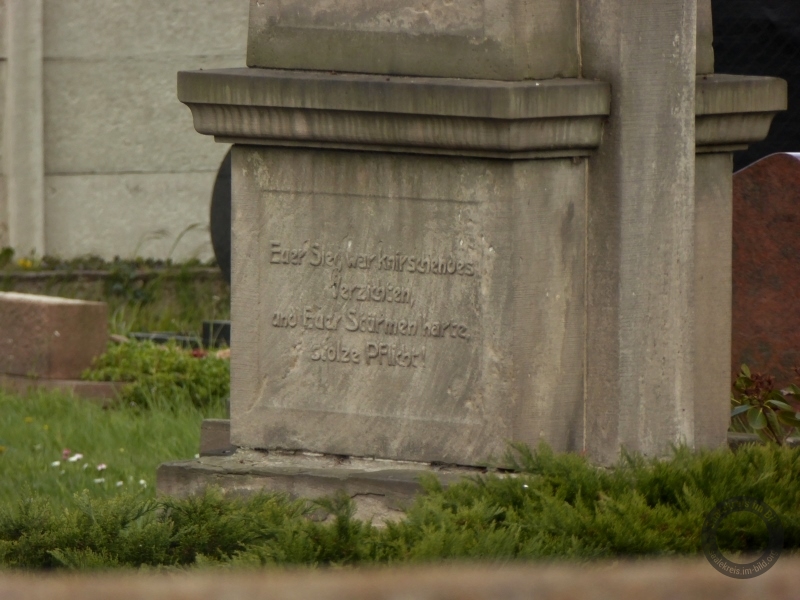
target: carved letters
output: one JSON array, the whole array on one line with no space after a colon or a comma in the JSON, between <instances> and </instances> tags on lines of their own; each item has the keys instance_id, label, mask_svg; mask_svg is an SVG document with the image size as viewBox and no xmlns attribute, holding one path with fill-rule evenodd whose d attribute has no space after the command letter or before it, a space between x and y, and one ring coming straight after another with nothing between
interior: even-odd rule
<instances>
[{"instance_id":1,"label":"carved letters","mask_svg":"<svg viewBox=\"0 0 800 600\"><path fill-rule=\"evenodd\" d=\"M475 267L472 262L461 260L449 255L445 256L433 256L429 255L411 256L398 252L386 254L381 247L376 253L352 253L326 250L317 243L306 244L301 248L288 248L278 241L270 241L270 263L296 266L309 265L313 267L326 267L341 271L346 268L350 269L392 271L413 274L427 274L475 276Z\"/></svg>"},{"instance_id":2,"label":"carved letters","mask_svg":"<svg viewBox=\"0 0 800 600\"><path fill-rule=\"evenodd\" d=\"M328 344L315 344L311 345L310 360L315 361L359 365L363 363L367 367L372 365L396 367L418 368L424 366L426 351L425 347L419 348L407 346L403 344L398 345L375 342L367 342L363 352L351 347L345 346L342 341Z\"/></svg>"},{"instance_id":3,"label":"carved letters","mask_svg":"<svg viewBox=\"0 0 800 600\"><path fill-rule=\"evenodd\" d=\"M321 308L317 306L289 307L273 313L273 327L332 333L364 333L395 338L449 338L464 342L471 338L468 324L455 320L430 318L418 306L414 314L406 314L399 318L390 312L366 309L367 305L404 305L413 310L415 303L413 288L376 279L369 281L344 275L350 272L393 272L405 275L445 275L475 277L476 268L473 262L447 255L407 255L399 252L385 253L381 246L375 253L350 253L325 248L319 243L307 242L300 247L291 247L274 240L270 244L269 264L296 267L325 268L332 270L331 282L323 296L342 303L338 308ZM312 344L308 354L311 361L353 365L420 368L425 366L426 347L390 342L377 338L356 347L342 339L328 339L323 343Z\"/></svg>"}]
</instances>

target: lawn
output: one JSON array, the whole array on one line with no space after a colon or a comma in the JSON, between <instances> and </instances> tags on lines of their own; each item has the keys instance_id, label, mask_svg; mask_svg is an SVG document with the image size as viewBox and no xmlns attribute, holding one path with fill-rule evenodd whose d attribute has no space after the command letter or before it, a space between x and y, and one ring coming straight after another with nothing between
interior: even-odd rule
<instances>
[{"instance_id":1,"label":"lawn","mask_svg":"<svg viewBox=\"0 0 800 600\"><path fill-rule=\"evenodd\" d=\"M800 549L800 450L773 445L744 447L735 454L725 448L710 453L678 449L670 460L648 460L635 456L624 458L614 469L598 469L576 454L555 455L544 446L535 452L520 447L509 454L507 465L519 473L513 478L487 476L443 489L432 479L401 521L381 528L356 520L348 497L296 502L279 495L259 495L244 499L224 496L215 491L187 500L155 499L154 478L157 466L164 461L192 458L197 452L202 418L224 416L226 387L214 381L227 379L226 361L213 356L199 357L177 348L133 343L114 347L93 373L98 376L111 373L128 378L138 368L142 377L125 390L121 403L110 408L54 393L37 393L22 397L0 393L0 568L69 569L235 566L239 567L397 564L462 559L491 561L564 559L579 560L700 554L704 519L718 502L742 495L772 506L783 522L785 553ZM732 556L760 551L767 532L759 519L745 513L722 523L717 537ZM320 522L320 510L331 516Z\"/></svg>"},{"instance_id":2,"label":"lawn","mask_svg":"<svg viewBox=\"0 0 800 600\"><path fill-rule=\"evenodd\" d=\"M7 508L15 505L23 495L32 494L49 498L57 505L69 505L74 494L86 489L95 497L101 498L132 490L149 497L154 494L154 477L157 466L164 461L192 458L198 450L200 425L204 417L223 417L225 409L224 401L205 407L203 412L186 402L176 408L167 406L144 408L123 403L111 409L105 409L93 403L57 393L32 393L24 397L0 393L0 506Z\"/></svg>"}]
</instances>

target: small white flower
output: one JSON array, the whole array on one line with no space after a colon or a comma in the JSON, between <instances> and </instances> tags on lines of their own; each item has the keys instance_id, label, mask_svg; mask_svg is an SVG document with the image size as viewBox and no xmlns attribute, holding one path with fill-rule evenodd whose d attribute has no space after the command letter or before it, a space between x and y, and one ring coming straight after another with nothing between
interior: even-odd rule
<instances>
[{"instance_id":1,"label":"small white flower","mask_svg":"<svg viewBox=\"0 0 800 600\"><path fill-rule=\"evenodd\" d=\"M200 454L195 454L194 457L195 459L199 459L200 458Z\"/></svg>"},{"instance_id":2,"label":"small white flower","mask_svg":"<svg viewBox=\"0 0 800 600\"><path fill-rule=\"evenodd\" d=\"M116 487L120 487L123 486L123 481L117 481L116 483Z\"/></svg>"},{"instance_id":3,"label":"small white flower","mask_svg":"<svg viewBox=\"0 0 800 600\"><path fill-rule=\"evenodd\" d=\"M148 486L147 485L147 483L144 479L140 479L139 482L140 485L144 487Z\"/></svg>"},{"instance_id":4,"label":"small white flower","mask_svg":"<svg viewBox=\"0 0 800 600\"><path fill-rule=\"evenodd\" d=\"M54 461L51 463L51 467L57 467L61 465L60 461Z\"/></svg>"},{"instance_id":5,"label":"small white flower","mask_svg":"<svg viewBox=\"0 0 800 600\"><path fill-rule=\"evenodd\" d=\"M86 470L89 466L88 463L84 463L82 468L84 469L82 470Z\"/></svg>"},{"instance_id":6,"label":"small white flower","mask_svg":"<svg viewBox=\"0 0 800 600\"><path fill-rule=\"evenodd\" d=\"M67 460L72 463L76 462L83 458L83 454L77 453L68 458Z\"/></svg>"},{"instance_id":7,"label":"small white flower","mask_svg":"<svg viewBox=\"0 0 800 600\"><path fill-rule=\"evenodd\" d=\"M106 469L107 467L108 466L104 463L101 463L96 466L97 471L102 471Z\"/></svg>"},{"instance_id":8,"label":"small white flower","mask_svg":"<svg viewBox=\"0 0 800 600\"><path fill-rule=\"evenodd\" d=\"M522 486L524 489L528 489L530 487L526 484L522 484L524 485Z\"/></svg>"},{"instance_id":9,"label":"small white flower","mask_svg":"<svg viewBox=\"0 0 800 600\"><path fill-rule=\"evenodd\" d=\"M105 478L97 478L93 480L95 484L105 483Z\"/></svg>"}]
</instances>

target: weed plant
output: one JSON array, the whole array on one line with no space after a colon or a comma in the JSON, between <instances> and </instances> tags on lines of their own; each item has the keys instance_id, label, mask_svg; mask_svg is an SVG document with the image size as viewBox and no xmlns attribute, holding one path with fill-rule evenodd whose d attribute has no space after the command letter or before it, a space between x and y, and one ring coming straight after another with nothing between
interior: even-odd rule
<instances>
[{"instance_id":1,"label":"weed plant","mask_svg":"<svg viewBox=\"0 0 800 600\"><path fill-rule=\"evenodd\" d=\"M794 382L784 389L775 389L774 377L758 373L751 373L747 365L742 364L740 373L734 382L731 397L731 430L757 434L760 439L768 443L785 444L788 438L800 428L800 387ZM794 370L800 377L800 369Z\"/></svg>"}]
</instances>

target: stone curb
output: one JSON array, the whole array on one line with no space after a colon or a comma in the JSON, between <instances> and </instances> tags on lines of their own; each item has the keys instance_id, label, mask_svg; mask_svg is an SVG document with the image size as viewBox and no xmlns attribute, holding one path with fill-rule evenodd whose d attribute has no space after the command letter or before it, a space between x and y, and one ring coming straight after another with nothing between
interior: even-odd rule
<instances>
[{"instance_id":1,"label":"stone curb","mask_svg":"<svg viewBox=\"0 0 800 600\"><path fill-rule=\"evenodd\" d=\"M749 580L729 579L716 571L702 558L681 561L542 565L533 564L498 567L485 564L396 569L367 569L347 571L308 571L247 573L235 574L221 572L151 576L120 575L86 576L40 576L6 575L0 579L0 596L6 600L54 600L78 598L85 600L140 600L210 600L238 598L281 600L439 600L539 600L707 600L712 597L733 600L795 600L797 596L796 574L800 568L798 559L783 559L766 574Z\"/></svg>"}]
</instances>

